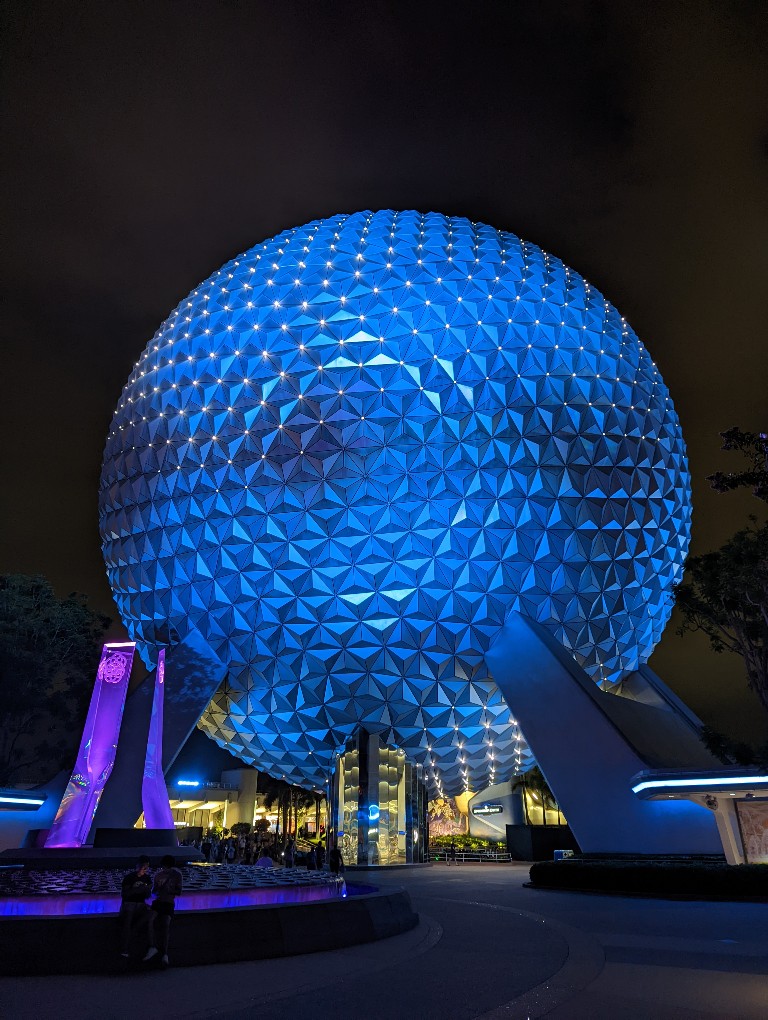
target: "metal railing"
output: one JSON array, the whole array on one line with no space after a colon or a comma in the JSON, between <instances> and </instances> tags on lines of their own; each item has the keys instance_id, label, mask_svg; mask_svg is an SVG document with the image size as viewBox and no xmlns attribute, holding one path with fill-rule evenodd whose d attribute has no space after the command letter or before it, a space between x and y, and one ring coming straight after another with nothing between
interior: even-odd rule
<instances>
[{"instance_id":1,"label":"metal railing","mask_svg":"<svg viewBox=\"0 0 768 1020\"><path fill-rule=\"evenodd\" d=\"M511 862L513 859L510 853L478 850L471 850L465 851L457 849L455 859L445 848L437 848L429 850L429 860L435 862L454 860L461 863L472 862L486 863Z\"/></svg>"},{"instance_id":2,"label":"metal railing","mask_svg":"<svg viewBox=\"0 0 768 1020\"><path fill-rule=\"evenodd\" d=\"M303 853L309 852L310 850L315 848L315 844L312 843L307 839L298 835L295 839L295 848L298 852Z\"/></svg>"}]
</instances>

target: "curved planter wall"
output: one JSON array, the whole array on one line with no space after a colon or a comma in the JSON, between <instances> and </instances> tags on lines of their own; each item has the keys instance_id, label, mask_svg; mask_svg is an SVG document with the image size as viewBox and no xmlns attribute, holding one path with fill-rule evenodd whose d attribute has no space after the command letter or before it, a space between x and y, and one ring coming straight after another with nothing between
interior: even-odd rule
<instances>
[{"instance_id":1,"label":"curved planter wall","mask_svg":"<svg viewBox=\"0 0 768 1020\"><path fill-rule=\"evenodd\" d=\"M309 903L178 912L172 922L169 954L174 966L189 966L260 959L331 950L382 939L408 931L419 923L406 890L399 889L383 892L362 889L345 898ZM45 917L0 917L0 943L4 948L0 958L0 975L84 973L111 973L139 961L146 947L146 937L137 932L132 961L124 961L119 957L117 915L111 913L87 916Z\"/></svg>"}]
</instances>

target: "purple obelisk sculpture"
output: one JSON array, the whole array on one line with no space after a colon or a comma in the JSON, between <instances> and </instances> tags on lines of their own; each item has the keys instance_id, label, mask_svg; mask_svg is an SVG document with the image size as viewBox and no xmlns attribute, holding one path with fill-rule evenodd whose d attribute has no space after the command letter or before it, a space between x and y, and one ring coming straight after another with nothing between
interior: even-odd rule
<instances>
[{"instance_id":1,"label":"purple obelisk sculpture","mask_svg":"<svg viewBox=\"0 0 768 1020\"><path fill-rule=\"evenodd\" d=\"M165 662L165 649L161 648L159 652L156 674L142 786L142 802L146 829L174 829L174 823L163 773L162 760Z\"/></svg>"},{"instance_id":2,"label":"purple obelisk sculpture","mask_svg":"<svg viewBox=\"0 0 768 1020\"><path fill-rule=\"evenodd\" d=\"M46 847L81 847L87 839L102 792L113 767L135 648L134 642L104 644L75 766L46 842Z\"/></svg>"}]
</instances>

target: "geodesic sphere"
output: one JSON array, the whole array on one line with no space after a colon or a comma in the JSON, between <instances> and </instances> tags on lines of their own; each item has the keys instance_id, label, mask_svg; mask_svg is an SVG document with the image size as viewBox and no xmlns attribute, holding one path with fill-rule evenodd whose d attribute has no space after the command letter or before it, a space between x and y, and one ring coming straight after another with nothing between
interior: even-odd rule
<instances>
[{"instance_id":1,"label":"geodesic sphere","mask_svg":"<svg viewBox=\"0 0 768 1020\"><path fill-rule=\"evenodd\" d=\"M504 231L433 213L379 211L334 216L285 232L229 262L180 302L141 355L121 397L106 448L100 491L100 526L110 582L122 617L148 662L153 659L150 624L169 623L182 635L197 628L226 666L229 674L199 723L208 734L247 761L304 785L322 782L336 751L359 724L405 749L446 794L504 779L527 759L519 732L485 665L484 653L511 609L544 623L597 681L617 681L649 657L669 616L671 587L680 578L690 535L689 479L678 417L654 363L631 329L601 294L556 258Z\"/></svg>"}]
</instances>

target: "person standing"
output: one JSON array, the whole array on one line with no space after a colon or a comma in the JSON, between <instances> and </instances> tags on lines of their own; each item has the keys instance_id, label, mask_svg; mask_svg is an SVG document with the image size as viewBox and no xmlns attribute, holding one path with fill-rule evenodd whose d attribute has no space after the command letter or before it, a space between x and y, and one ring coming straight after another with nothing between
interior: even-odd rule
<instances>
[{"instance_id":1,"label":"person standing","mask_svg":"<svg viewBox=\"0 0 768 1020\"><path fill-rule=\"evenodd\" d=\"M285 866L293 869L295 860L295 843L292 837L289 836L284 852L284 858Z\"/></svg>"},{"instance_id":2,"label":"person standing","mask_svg":"<svg viewBox=\"0 0 768 1020\"><path fill-rule=\"evenodd\" d=\"M453 863L454 865L458 866L457 853L457 849L456 845L453 840L448 847L447 856L447 864Z\"/></svg>"},{"instance_id":3,"label":"person standing","mask_svg":"<svg viewBox=\"0 0 768 1020\"><path fill-rule=\"evenodd\" d=\"M161 862L161 869L155 874L152 891L155 897L151 905L148 933L149 937L149 947L143 962L151 960L160 953L162 967L169 966L168 951L170 923L174 913L176 897L182 892L183 884L182 874L174 865L174 858L170 855L165 855Z\"/></svg>"},{"instance_id":4,"label":"person standing","mask_svg":"<svg viewBox=\"0 0 768 1020\"><path fill-rule=\"evenodd\" d=\"M149 872L150 858L142 854L138 859L134 870L124 877L121 884L121 904L119 914L120 936L120 956L128 958L132 934L137 925L147 917L148 910L146 902L152 892L152 878Z\"/></svg>"},{"instance_id":5,"label":"person standing","mask_svg":"<svg viewBox=\"0 0 768 1020\"><path fill-rule=\"evenodd\" d=\"M342 854L337 844L334 845L329 854L329 867L331 872L336 875L343 874L345 869Z\"/></svg>"}]
</instances>

